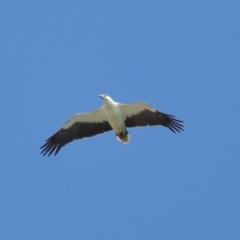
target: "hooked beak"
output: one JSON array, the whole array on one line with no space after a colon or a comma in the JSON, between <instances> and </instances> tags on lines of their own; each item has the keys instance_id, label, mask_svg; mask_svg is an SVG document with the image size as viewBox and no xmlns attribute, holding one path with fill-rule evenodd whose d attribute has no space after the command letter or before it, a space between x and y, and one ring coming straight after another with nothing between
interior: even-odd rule
<instances>
[{"instance_id":1,"label":"hooked beak","mask_svg":"<svg viewBox=\"0 0 240 240\"><path fill-rule=\"evenodd\" d=\"M99 95L99 97L103 99L104 97L104 95Z\"/></svg>"}]
</instances>

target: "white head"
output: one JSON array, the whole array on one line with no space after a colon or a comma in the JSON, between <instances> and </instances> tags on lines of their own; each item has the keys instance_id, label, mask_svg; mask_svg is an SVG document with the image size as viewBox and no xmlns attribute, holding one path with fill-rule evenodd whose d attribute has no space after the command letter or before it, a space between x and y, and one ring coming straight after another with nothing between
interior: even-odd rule
<instances>
[{"instance_id":1,"label":"white head","mask_svg":"<svg viewBox=\"0 0 240 240\"><path fill-rule=\"evenodd\" d=\"M109 103L113 102L112 98L104 94L102 94L98 96L105 102L103 103Z\"/></svg>"}]
</instances>

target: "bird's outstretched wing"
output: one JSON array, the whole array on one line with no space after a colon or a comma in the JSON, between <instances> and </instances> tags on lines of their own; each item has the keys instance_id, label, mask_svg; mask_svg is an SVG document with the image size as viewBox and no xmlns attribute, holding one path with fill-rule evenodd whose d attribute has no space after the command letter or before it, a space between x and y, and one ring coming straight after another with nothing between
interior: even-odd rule
<instances>
[{"instance_id":1,"label":"bird's outstretched wing","mask_svg":"<svg viewBox=\"0 0 240 240\"><path fill-rule=\"evenodd\" d=\"M112 130L112 129L108 122L105 118L103 114L101 108L93 112L82 114L77 114L70 119L61 129L52 136L46 140L46 143L39 149L42 149L41 154L50 156L54 151L54 156L58 153L63 146L74 140L92 136L106 132Z\"/></svg>"},{"instance_id":2,"label":"bird's outstretched wing","mask_svg":"<svg viewBox=\"0 0 240 240\"><path fill-rule=\"evenodd\" d=\"M176 119L175 116L163 113L142 102L138 102L140 103L126 105L122 103L120 106L122 114L123 112L126 127L135 127L152 126L156 126L158 125L166 127L170 129L173 133L179 132L184 130L184 126L182 125L183 121L179 120Z\"/></svg>"}]
</instances>

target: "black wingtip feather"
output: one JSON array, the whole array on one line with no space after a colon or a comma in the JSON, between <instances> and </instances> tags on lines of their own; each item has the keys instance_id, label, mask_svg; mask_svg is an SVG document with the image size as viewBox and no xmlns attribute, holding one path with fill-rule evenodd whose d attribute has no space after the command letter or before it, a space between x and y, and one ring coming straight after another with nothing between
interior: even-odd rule
<instances>
[{"instance_id":1,"label":"black wingtip feather","mask_svg":"<svg viewBox=\"0 0 240 240\"><path fill-rule=\"evenodd\" d=\"M41 153L43 156L47 155L49 156L54 153L55 156L60 150L62 146L61 146L59 142L56 142L56 137L57 137L55 133L54 135L47 139L44 145L39 148L42 149Z\"/></svg>"},{"instance_id":2,"label":"black wingtip feather","mask_svg":"<svg viewBox=\"0 0 240 240\"><path fill-rule=\"evenodd\" d=\"M178 132L184 131L184 126L180 123L183 123L183 121L176 119L175 120L175 116L169 115L166 114L166 115L168 122L165 126L166 127L168 127L171 131L175 133Z\"/></svg>"}]
</instances>

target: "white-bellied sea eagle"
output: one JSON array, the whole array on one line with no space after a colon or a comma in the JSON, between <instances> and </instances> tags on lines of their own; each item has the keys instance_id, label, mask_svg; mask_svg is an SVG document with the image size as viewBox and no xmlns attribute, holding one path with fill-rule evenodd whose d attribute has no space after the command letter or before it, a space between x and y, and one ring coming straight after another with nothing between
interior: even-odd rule
<instances>
[{"instance_id":1,"label":"white-bellied sea eagle","mask_svg":"<svg viewBox=\"0 0 240 240\"><path fill-rule=\"evenodd\" d=\"M87 113L80 113L75 115L57 132L54 135L47 139L45 144L39 149L42 149L41 154L50 156L54 152L55 156L63 146L76 139L81 139L87 137L91 137L109 131L113 130L118 140L124 144L128 143L130 136L126 128L131 127L156 126L158 125L169 128L173 133L183 131L184 126L182 125L183 121L178 120L173 116L158 111L152 107L142 102L134 104L123 104L112 101L112 98L106 95L100 95L104 103L102 107L95 111Z\"/></svg>"}]
</instances>

